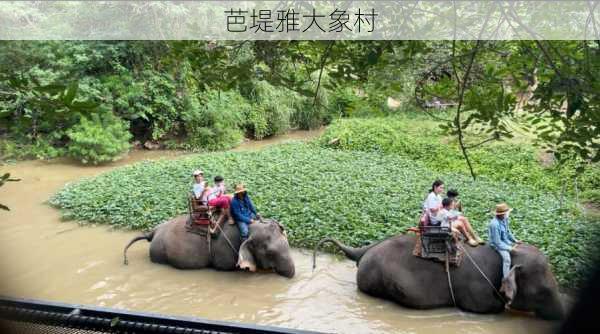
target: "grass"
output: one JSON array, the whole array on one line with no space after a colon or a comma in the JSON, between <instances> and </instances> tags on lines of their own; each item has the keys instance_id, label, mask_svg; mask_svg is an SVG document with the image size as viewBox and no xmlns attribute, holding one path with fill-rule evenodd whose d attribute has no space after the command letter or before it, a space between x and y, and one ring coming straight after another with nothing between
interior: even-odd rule
<instances>
[{"instance_id":1,"label":"grass","mask_svg":"<svg viewBox=\"0 0 600 334\"><path fill-rule=\"evenodd\" d=\"M311 247L325 236L336 237L348 244L356 246L404 232L406 228L415 225L421 204L432 181L439 176L445 180L448 187L460 189L467 214L478 232L485 238L490 209L498 202L505 201L514 208L511 225L518 238L538 246L549 256L560 282L566 286L575 286L579 284L592 260L588 246L593 245L597 232L594 224L582 224L582 218L570 203L561 208L558 199L532 187L485 179L474 181L460 173L439 173L418 162L398 156L373 152L356 152L321 148L316 145L296 143L271 147L261 151L211 153L167 161L144 162L114 170L96 177L67 185L51 199L51 204L62 208L65 218L94 223L103 223L125 228L148 229L173 216L186 212L186 193L191 185L190 171L201 167L209 179L218 174L225 176L230 189L234 182L243 181L262 215L279 219L286 225L291 245L298 247Z\"/></svg>"}]
</instances>

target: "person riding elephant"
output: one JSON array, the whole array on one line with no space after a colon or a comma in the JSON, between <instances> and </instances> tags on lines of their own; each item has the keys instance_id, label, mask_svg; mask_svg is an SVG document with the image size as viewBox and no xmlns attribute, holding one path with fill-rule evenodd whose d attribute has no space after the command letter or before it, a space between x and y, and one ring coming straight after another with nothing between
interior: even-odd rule
<instances>
[{"instance_id":1,"label":"person riding elephant","mask_svg":"<svg viewBox=\"0 0 600 334\"><path fill-rule=\"evenodd\" d=\"M243 241L247 239L249 235L249 225L257 222L259 216L243 184L239 184L235 186L234 196L231 202L231 214L233 217L239 228L241 236Z\"/></svg>"},{"instance_id":2,"label":"person riding elephant","mask_svg":"<svg viewBox=\"0 0 600 334\"><path fill-rule=\"evenodd\" d=\"M455 202L454 207L455 207L454 210L462 214L463 212L463 208L461 200L458 198L459 194L459 192L455 189L449 189L446 194L446 198L448 198L454 201Z\"/></svg>"},{"instance_id":3,"label":"person riding elephant","mask_svg":"<svg viewBox=\"0 0 600 334\"><path fill-rule=\"evenodd\" d=\"M231 196L226 194L226 188L223 176L215 176L214 181L214 186L209 189L207 196L207 202L208 206L218 208L221 210L221 215L216 223L217 225L221 226L226 219L229 224L233 225L234 223L233 219L230 213Z\"/></svg>"},{"instance_id":4,"label":"person riding elephant","mask_svg":"<svg viewBox=\"0 0 600 334\"><path fill-rule=\"evenodd\" d=\"M441 227L451 227L454 234L462 233L454 227L454 223L455 224L458 217L457 213L453 209L453 200L449 198L444 198L442 201L442 208L438 212L436 216L436 220L441 222Z\"/></svg>"},{"instance_id":5,"label":"person riding elephant","mask_svg":"<svg viewBox=\"0 0 600 334\"><path fill-rule=\"evenodd\" d=\"M489 227L489 234L490 246L502 257L502 270L503 278L506 279L509 274L511 266L511 252L516 246L516 244L522 243L514 237L509 227L509 215L512 210L506 203L502 203L495 206L494 217L490 222Z\"/></svg>"},{"instance_id":6,"label":"person riding elephant","mask_svg":"<svg viewBox=\"0 0 600 334\"><path fill-rule=\"evenodd\" d=\"M206 183L204 180L204 175L203 171L198 169L199 170L195 170L192 174L194 181L192 188L192 192L193 192L195 199L200 200L202 199L202 197L205 193Z\"/></svg>"},{"instance_id":7,"label":"person riding elephant","mask_svg":"<svg viewBox=\"0 0 600 334\"><path fill-rule=\"evenodd\" d=\"M458 204L460 204L457 200L458 192L452 190L447 193L453 196L452 197L448 196L452 201L452 207L449 211L455 216L456 216L453 222L453 228L461 232L462 235L467 239L467 243L471 246L474 247L485 243L478 235L472 227L469 220L457 209ZM433 183L432 188L423 205L424 213L429 219L430 225L439 225L441 222L439 213L442 208L442 198L440 194L444 192L444 184L442 180L437 180Z\"/></svg>"},{"instance_id":8,"label":"person riding elephant","mask_svg":"<svg viewBox=\"0 0 600 334\"><path fill-rule=\"evenodd\" d=\"M442 198L440 194L444 191L444 182L438 179L433 182L431 189L426 198L423 204L423 215L427 218L422 218L428 220L429 224L434 225L439 225L440 222L435 219L437 215L442 206Z\"/></svg>"},{"instance_id":9,"label":"person riding elephant","mask_svg":"<svg viewBox=\"0 0 600 334\"><path fill-rule=\"evenodd\" d=\"M188 232L185 226L189 215L182 215L159 225L150 232L134 238L127 244L124 250L124 263L128 264L127 251L130 246L141 239L151 242L149 251L151 261L156 263L167 264L179 269L197 269L211 267L220 270L230 271L239 268L254 271L258 268L267 270L271 269L280 275L290 278L295 275L295 268L288 241L282 225L273 219L265 219L264 223L251 225L251 236L242 244L239 230L236 226L225 224L220 234L215 238Z\"/></svg>"},{"instance_id":10,"label":"person riding elephant","mask_svg":"<svg viewBox=\"0 0 600 334\"><path fill-rule=\"evenodd\" d=\"M451 203L449 212L456 218L453 223L453 227L459 231L466 238L469 245L474 247L485 243L479 236L473 228L470 223L469 218L465 217L463 213L457 209L457 205L460 204L455 197L448 197Z\"/></svg>"},{"instance_id":11,"label":"person riding elephant","mask_svg":"<svg viewBox=\"0 0 600 334\"><path fill-rule=\"evenodd\" d=\"M502 261L497 252L488 245L471 248L462 248L468 254L459 266L450 266L447 274L444 264L418 257L412 254L417 240L414 235L399 235L361 248L349 247L334 239L328 238L322 240L316 245L313 261L316 261L316 251L325 242L332 242L343 251L348 258L356 262L358 268L356 277L358 288L368 294L394 301L406 307L418 309L429 309L454 306L466 311L478 313L498 313L504 311L507 301L511 300L510 308L517 310L532 312L545 319L561 319L564 311L559 297L558 284L543 253L534 246L523 244L512 251L513 268L504 282L500 268Z\"/></svg>"}]
</instances>

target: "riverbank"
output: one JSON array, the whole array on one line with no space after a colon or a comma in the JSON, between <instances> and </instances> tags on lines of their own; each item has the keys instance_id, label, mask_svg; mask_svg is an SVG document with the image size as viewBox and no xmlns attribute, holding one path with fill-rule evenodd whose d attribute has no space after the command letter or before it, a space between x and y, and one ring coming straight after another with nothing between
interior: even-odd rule
<instances>
[{"instance_id":1,"label":"riverbank","mask_svg":"<svg viewBox=\"0 0 600 334\"><path fill-rule=\"evenodd\" d=\"M66 157L62 157L46 159L28 155L23 156L7 155L15 157L7 160L3 158L6 154L0 154L0 166L14 164L21 161L31 161L35 160L46 161L52 163L57 163L72 164L82 166L88 166L91 168L113 167L135 162L144 159L170 158L188 154L197 154L198 152L174 149L154 148L148 149L143 146L135 147L115 161L97 165L85 165L74 159ZM294 140L299 141L309 141L317 138L321 136L325 130L325 127L312 130L292 130L284 134L271 136L260 140L246 138L237 146L229 150L240 151L260 149L272 145ZM5 146L10 144L3 142Z\"/></svg>"}]
</instances>

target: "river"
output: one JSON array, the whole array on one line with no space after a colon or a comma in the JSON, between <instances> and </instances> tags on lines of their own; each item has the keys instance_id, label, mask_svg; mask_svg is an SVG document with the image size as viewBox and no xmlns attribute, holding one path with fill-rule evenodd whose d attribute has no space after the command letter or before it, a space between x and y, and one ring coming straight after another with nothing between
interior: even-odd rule
<instances>
[{"instance_id":1,"label":"river","mask_svg":"<svg viewBox=\"0 0 600 334\"><path fill-rule=\"evenodd\" d=\"M305 250L293 250L297 276L290 280L274 274L234 272L217 272L211 269L183 271L149 262L148 243L137 243L129 251L129 266L123 266L122 252L124 245L138 232L115 230L106 226L82 226L73 222L61 222L59 211L45 204L46 200L66 183L146 159L174 158L184 153L168 151L134 151L121 161L98 167L82 166L64 159L49 161L25 161L0 167L2 172L8 172L22 181L8 183L0 189L0 202L11 208L9 212L0 211L0 294L15 297L31 298L176 315L195 316L203 318L341 333L485 333L544 333L552 330L555 324L520 314L480 315L465 313L452 308L429 311L410 310L390 302L368 296L358 291L355 280L356 270L354 263L331 255L319 254L317 268L313 273L310 252ZM320 132L298 132L264 141L244 143L238 150L257 149L286 140L312 138Z\"/></svg>"}]
</instances>

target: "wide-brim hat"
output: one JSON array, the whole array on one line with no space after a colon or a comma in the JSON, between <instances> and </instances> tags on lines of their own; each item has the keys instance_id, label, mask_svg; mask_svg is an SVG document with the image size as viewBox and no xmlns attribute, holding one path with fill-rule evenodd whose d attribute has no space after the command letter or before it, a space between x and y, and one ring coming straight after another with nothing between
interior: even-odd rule
<instances>
[{"instance_id":1,"label":"wide-brim hat","mask_svg":"<svg viewBox=\"0 0 600 334\"><path fill-rule=\"evenodd\" d=\"M506 203L499 203L501 204L497 204L495 209L494 212L495 215L501 215L509 212L512 211L512 207L511 209Z\"/></svg>"},{"instance_id":2,"label":"wide-brim hat","mask_svg":"<svg viewBox=\"0 0 600 334\"><path fill-rule=\"evenodd\" d=\"M236 194L241 193L247 192L246 191L246 190L244 186L244 184L237 184L235 187L234 193Z\"/></svg>"},{"instance_id":3,"label":"wide-brim hat","mask_svg":"<svg viewBox=\"0 0 600 334\"><path fill-rule=\"evenodd\" d=\"M203 171L198 169L199 170L195 170L192 174L193 176L202 175L204 174Z\"/></svg>"}]
</instances>

